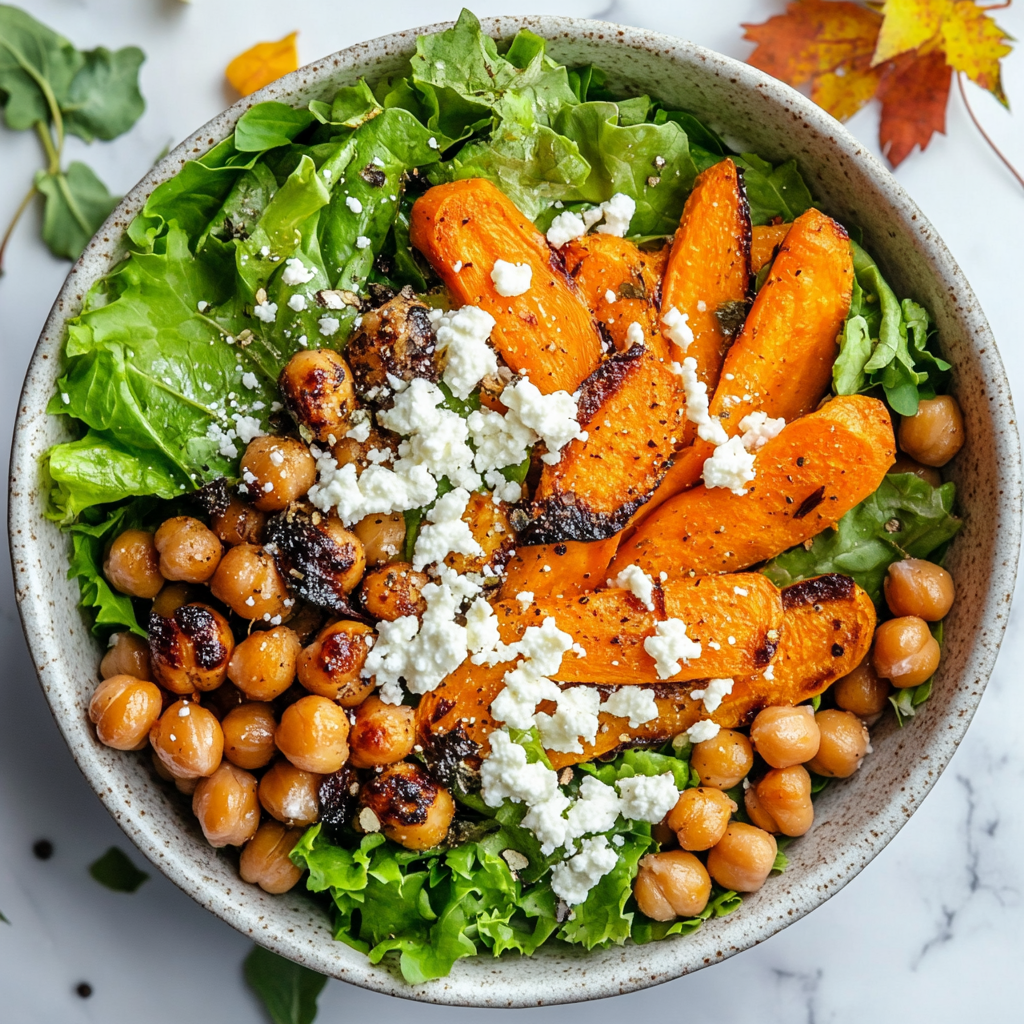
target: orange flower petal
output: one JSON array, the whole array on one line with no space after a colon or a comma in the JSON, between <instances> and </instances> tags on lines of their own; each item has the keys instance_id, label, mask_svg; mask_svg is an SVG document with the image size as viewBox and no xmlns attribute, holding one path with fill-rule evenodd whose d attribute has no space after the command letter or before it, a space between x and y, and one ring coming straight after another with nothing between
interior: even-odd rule
<instances>
[{"instance_id":1,"label":"orange flower petal","mask_svg":"<svg viewBox=\"0 0 1024 1024\"><path fill-rule=\"evenodd\" d=\"M248 96L286 74L297 69L299 65L296 41L298 32L293 32L279 41L258 43L232 60L226 69L226 76L230 84L243 96Z\"/></svg>"}]
</instances>

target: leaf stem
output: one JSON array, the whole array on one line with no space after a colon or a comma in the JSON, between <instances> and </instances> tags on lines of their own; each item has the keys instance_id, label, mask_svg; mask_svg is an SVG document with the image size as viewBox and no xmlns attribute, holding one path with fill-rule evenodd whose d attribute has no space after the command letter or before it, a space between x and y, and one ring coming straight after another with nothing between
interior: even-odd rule
<instances>
[{"instance_id":1,"label":"leaf stem","mask_svg":"<svg viewBox=\"0 0 1024 1024\"><path fill-rule=\"evenodd\" d=\"M47 174L54 175L60 172L60 150L55 147L48 128L41 119L34 124L39 138L44 149L48 163Z\"/></svg>"},{"instance_id":2,"label":"leaf stem","mask_svg":"<svg viewBox=\"0 0 1024 1024\"><path fill-rule=\"evenodd\" d=\"M0 242L0 277L3 273L3 261L6 248L16 226L18 222L36 193L35 185L33 184L23 198L11 220L8 225Z\"/></svg>"},{"instance_id":3,"label":"leaf stem","mask_svg":"<svg viewBox=\"0 0 1024 1024\"><path fill-rule=\"evenodd\" d=\"M963 81L964 73L960 71L957 75L957 82L962 99L969 115L974 125L989 146L1022 187L1024 189L1024 178L991 139L976 117L968 100Z\"/></svg>"}]
</instances>

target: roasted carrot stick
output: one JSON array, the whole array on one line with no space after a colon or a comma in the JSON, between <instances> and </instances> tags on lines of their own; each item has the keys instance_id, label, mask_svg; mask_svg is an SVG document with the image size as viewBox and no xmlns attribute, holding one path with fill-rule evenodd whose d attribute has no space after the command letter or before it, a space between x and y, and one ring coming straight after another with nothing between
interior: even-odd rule
<instances>
[{"instance_id":1,"label":"roasted carrot stick","mask_svg":"<svg viewBox=\"0 0 1024 1024\"><path fill-rule=\"evenodd\" d=\"M784 241L792 225L790 222L786 224L753 226L752 231L751 254L751 271L755 276L773 258L777 249Z\"/></svg>"},{"instance_id":2,"label":"roasted carrot stick","mask_svg":"<svg viewBox=\"0 0 1024 1024\"><path fill-rule=\"evenodd\" d=\"M618 546L618 537L589 542L570 541L538 545L520 545L506 567L500 592L502 600L515 600L519 593L529 593L538 598L569 596L584 594L605 585L605 570L612 559Z\"/></svg>"}]
</instances>

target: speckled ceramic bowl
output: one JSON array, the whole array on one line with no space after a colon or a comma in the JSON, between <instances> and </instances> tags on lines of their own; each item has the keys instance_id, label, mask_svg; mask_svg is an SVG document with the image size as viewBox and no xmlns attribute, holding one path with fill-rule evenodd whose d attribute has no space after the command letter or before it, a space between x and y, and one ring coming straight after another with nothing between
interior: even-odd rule
<instances>
[{"instance_id":1,"label":"speckled ceramic bowl","mask_svg":"<svg viewBox=\"0 0 1024 1024\"><path fill-rule=\"evenodd\" d=\"M65 319L77 313L85 291L121 257L123 230L154 188L227 135L250 104L271 98L304 105L311 98L330 99L338 86L395 73L412 51L416 34L445 26L403 32L356 45L298 71L224 112L174 150L124 199L71 272L39 340L22 392L11 461L10 530L17 594L28 640L51 709L82 770L117 822L152 862L202 905L263 945L328 975L391 994L456 1005L527 1006L596 998L648 987L715 963L765 939L815 908L855 877L913 814L955 751L982 696L1004 632L1018 559L1021 510L1020 450L1008 383L987 322L966 280L941 240L901 187L841 126L800 94L745 65L677 39L605 23L552 17L491 19L484 29L506 41L523 25L549 39L551 56L570 64L599 63L614 86L628 93L649 93L696 115L769 159L796 158L822 209L864 231L864 241L897 291L923 302L936 317L944 354L954 363L955 387L966 421L967 443L952 469L966 523L949 556L959 596L947 623L945 654L931 702L902 732L889 719L873 733L875 752L855 778L829 788L818 804L815 828L787 851L791 866L731 916L711 922L691 937L590 953L546 949L532 959L479 957L457 963L451 977L411 988L391 965L372 966L361 954L333 940L326 915L298 892L275 898L240 882L233 862L207 846L196 824L151 776L146 760L107 749L96 741L85 715L99 653L76 606L77 586L65 579L69 551L64 537L41 517L46 499L38 478L38 457L53 443L66 439L66 422L43 413L58 376Z\"/></svg>"}]
</instances>

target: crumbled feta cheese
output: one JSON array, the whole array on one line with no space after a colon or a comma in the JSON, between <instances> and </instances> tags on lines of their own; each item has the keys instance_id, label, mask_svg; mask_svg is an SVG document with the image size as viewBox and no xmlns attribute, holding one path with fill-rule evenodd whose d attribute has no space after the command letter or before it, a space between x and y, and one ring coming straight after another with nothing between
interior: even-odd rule
<instances>
[{"instance_id":1,"label":"crumbled feta cheese","mask_svg":"<svg viewBox=\"0 0 1024 1024\"><path fill-rule=\"evenodd\" d=\"M615 789L590 775L586 775L581 783L578 798L570 808L567 816L568 826L568 833L571 838L578 838L589 833L606 832L614 827L620 812L620 802Z\"/></svg>"},{"instance_id":2,"label":"crumbled feta cheese","mask_svg":"<svg viewBox=\"0 0 1024 1024\"><path fill-rule=\"evenodd\" d=\"M521 591L516 596L516 601L522 606L524 610L532 604L534 600L534 593L529 591Z\"/></svg>"},{"instance_id":3,"label":"crumbled feta cheese","mask_svg":"<svg viewBox=\"0 0 1024 1024\"><path fill-rule=\"evenodd\" d=\"M355 247L360 250L366 249L371 245L371 241L369 237L360 235L355 239Z\"/></svg>"},{"instance_id":4,"label":"crumbled feta cheese","mask_svg":"<svg viewBox=\"0 0 1024 1024\"><path fill-rule=\"evenodd\" d=\"M665 329L663 332L667 338L681 349L684 354L694 339L694 334L688 322L688 314L681 314L676 307L672 306L661 316L661 323Z\"/></svg>"},{"instance_id":5,"label":"crumbled feta cheese","mask_svg":"<svg viewBox=\"0 0 1024 1024\"><path fill-rule=\"evenodd\" d=\"M380 820L372 809L368 807L365 807L360 810L357 821L360 827L364 833L372 833L379 832L381 828Z\"/></svg>"},{"instance_id":6,"label":"crumbled feta cheese","mask_svg":"<svg viewBox=\"0 0 1024 1024\"><path fill-rule=\"evenodd\" d=\"M649 611L655 611L655 605L653 601L654 589L654 580L637 565L628 565L615 578L606 580L608 587L616 587L628 590L641 601Z\"/></svg>"},{"instance_id":7,"label":"crumbled feta cheese","mask_svg":"<svg viewBox=\"0 0 1024 1024\"><path fill-rule=\"evenodd\" d=\"M495 323L493 316L475 306L467 305L456 311L444 313L433 309L429 315L435 334L437 351L445 358L443 380L458 398L466 399L484 377L497 371L497 355L487 343Z\"/></svg>"},{"instance_id":8,"label":"crumbled feta cheese","mask_svg":"<svg viewBox=\"0 0 1024 1024\"><path fill-rule=\"evenodd\" d=\"M730 679L714 678L709 680L705 688L692 690L689 696L695 700L703 700L703 705L708 714L713 714L720 706L725 696L732 693L734 680Z\"/></svg>"},{"instance_id":9,"label":"crumbled feta cheese","mask_svg":"<svg viewBox=\"0 0 1024 1024\"><path fill-rule=\"evenodd\" d=\"M329 337L337 333L340 326L340 319L326 315L319 318L318 322L319 332L322 336Z\"/></svg>"},{"instance_id":10,"label":"crumbled feta cheese","mask_svg":"<svg viewBox=\"0 0 1024 1024\"><path fill-rule=\"evenodd\" d=\"M355 440L361 444L367 441L370 435L372 426L372 415L368 410L362 409L358 409L353 412L350 421L350 426L344 437Z\"/></svg>"},{"instance_id":11,"label":"crumbled feta cheese","mask_svg":"<svg viewBox=\"0 0 1024 1024\"><path fill-rule=\"evenodd\" d=\"M278 304L265 301L254 306L254 315L261 321L265 323L273 323L276 319L278 308Z\"/></svg>"},{"instance_id":12,"label":"crumbled feta cheese","mask_svg":"<svg viewBox=\"0 0 1024 1024\"><path fill-rule=\"evenodd\" d=\"M206 437L217 445L218 454L225 458L232 459L236 458L239 454L237 446L233 442L236 438L236 432L230 429L224 430L218 423L214 422L207 426Z\"/></svg>"},{"instance_id":13,"label":"crumbled feta cheese","mask_svg":"<svg viewBox=\"0 0 1024 1024\"><path fill-rule=\"evenodd\" d=\"M427 141L428 146L432 149L438 149L439 147L438 141L435 137L431 136Z\"/></svg>"},{"instance_id":14,"label":"crumbled feta cheese","mask_svg":"<svg viewBox=\"0 0 1024 1024\"><path fill-rule=\"evenodd\" d=\"M707 395L707 385L697 378L697 361L692 357L686 357L681 364L675 362L671 364L672 371L683 378L687 420L696 424L699 438L717 446L723 444L729 439L719 419L709 416L709 401Z\"/></svg>"},{"instance_id":15,"label":"crumbled feta cheese","mask_svg":"<svg viewBox=\"0 0 1024 1024\"><path fill-rule=\"evenodd\" d=\"M460 260L454 263L452 267L453 272L457 274L460 272L463 267L463 262Z\"/></svg>"},{"instance_id":16,"label":"crumbled feta cheese","mask_svg":"<svg viewBox=\"0 0 1024 1024\"><path fill-rule=\"evenodd\" d=\"M687 625L681 620L673 617L656 624L656 634L646 638L644 642L644 649L655 661L656 672L660 679L667 679L681 671L682 664L700 657L702 652L701 644L686 636Z\"/></svg>"},{"instance_id":17,"label":"crumbled feta cheese","mask_svg":"<svg viewBox=\"0 0 1024 1024\"><path fill-rule=\"evenodd\" d=\"M440 497L431 509L427 511L416 542L413 555L413 568L418 571L429 564L442 561L448 553L452 552L469 556L480 556L484 554L483 549L473 536L469 524L462 519L469 501L470 493L460 486Z\"/></svg>"},{"instance_id":18,"label":"crumbled feta cheese","mask_svg":"<svg viewBox=\"0 0 1024 1024\"><path fill-rule=\"evenodd\" d=\"M540 712L533 716L545 749L566 753L583 753L584 749L579 739L591 744L595 741L599 723L598 714L600 695L598 690L589 686L577 686L562 690L556 702L557 706L554 715Z\"/></svg>"},{"instance_id":19,"label":"crumbled feta cheese","mask_svg":"<svg viewBox=\"0 0 1024 1024\"><path fill-rule=\"evenodd\" d=\"M485 483L492 493L493 498L497 501L502 501L512 504L519 502L522 496L522 487L518 482L507 480L498 470L488 470L483 474Z\"/></svg>"},{"instance_id":20,"label":"crumbled feta cheese","mask_svg":"<svg viewBox=\"0 0 1024 1024\"><path fill-rule=\"evenodd\" d=\"M755 451L779 434L787 423L784 418L769 418L766 412L758 410L748 414L739 421L738 429L741 433L742 445L749 451Z\"/></svg>"},{"instance_id":21,"label":"crumbled feta cheese","mask_svg":"<svg viewBox=\"0 0 1024 1024\"><path fill-rule=\"evenodd\" d=\"M549 453L542 458L550 464L558 461L558 454L564 446L573 440L585 441L588 435L579 428L577 402L567 391L557 391L544 395L526 378L502 390L501 401L515 415L523 425L531 429L546 445Z\"/></svg>"},{"instance_id":22,"label":"crumbled feta cheese","mask_svg":"<svg viewBox=\"0 0 1024 1024\"><path fill-rule=\"evenodd\" d=\"M589 892L617 863L618 855L609 844L607 837L603 836L582 840L580 852L570 858L555 865L552 870L551 886L553 893L571 906L584 902Z\"/></svg>"},{"instance_id":23,"label":"crumbled feta cheese","mask_svg":"<svg viewBox=\"0 0 1024 1024\"><path fill-rule=\"evenodd\" d=\"M611 199L601 204L600 208L603 215L604 223L597 226L595 230L599 233L623 237L627 234L629 226L636 209L635 200L623 193L616 193Z\"/></svg>"},{"instance_id":24,"label":"crumbled feta cheese","mask_svg":"<svg viewBox=\"0 0 1024 1024\"><path fill-rule=\"evenodd\" d=\"M310 282L316 275L316 270L307 268L299 258L289 258L285 262L281 277L282 281L286 286L293 287Z\"/></svg>"},{"instance_id":25,"label":"crumbled feta cheese","mask_svg":"<svg viewBox=\"0 0 1024 1024\"><path fill-rule=\"evenodd\" d=\"M634 321L629 324L626 333L627 350L635 345L643 345L645 340L644 332L642 327L638 322Z\"/></svg>"},{"instance_id":26,"label":"crumbled feta cheese","mask_svg":"<svg viewBox=\"0 0 1024 1024\"><path fill-rule=\"evenodd\" d=\"M345 201L347 207L353 214L362 214L363 208L361 201L357 198L353 196L348 196Z\"/></svg>"},{"instance_id":27,"label":"crumbled feta cheese","mask_svg":"<svg viewBox=\"0 0 1024 1024\"><path fill-rule=\"evenodd\" d=\"M624 818L653 823L662 821L678 802L679 794L672 773L668 772L661 775L651 777L640 775L618 780L617 785L621 800L621 812Z\"/></svg>"},{"instance_id":28,"label":"crumbled feta cheese","mask_svg":"<svg viewBox=\"0 0 1024 1024\"><path fill-rule=\"evenodd\" d=\"M256 376L253 372L246 372L242 374L241 382L247 389L254 390L260 385Z\"/></svg>"},{"instance_id":29,"label":"crumbled feta cheese","mask_svg":"<svg viewBox=\"0 0 1024 1024\"><path fill-rule=\"evenodd\" d=\"M716 723L710 720L701 720L696 723L685 732L691 743L695 744L712 739L717 736L720 730L720 726Z\"/></svg>"},{"instance_id":30,"label":"crumbled feta cheese","mask_svg":"<svg viewBox=\"0 0 1024 1024\"><path fill-rule=\"evenodd\" d=\"M504 260L498 259L490 273L490 277L499 296L506 297L515 297L523 294L530 289L532 277L532 268L526 263L511 263Z\"/></svg>"},{"instance_id":31,"label":"crumbled feta cheese","mask_svg":"<svg viewBox=\"0 0 1024 1024\"><path fill-rule=\"evenodd\" d=\"M606 712L614 717L628 718L630 728L636 728L659 717L659 710L653 691L638 685L626 685L619 688L611 693L600 707L600 711Z\"/></svg>"},{"instance_id":32,"label":"crumbled feta cheese","mask_svg":"<svg viewBox=\"0 0 1024 1024\"><path fill-rule=\"evenodd\" d=\"M255 417L238 414L233 414L234 428L236 435L243 443L247 444L257 437L265 436L266 432L263 429L259 419Z\"/></svg>"},{"instance_id":33,"label":"crumbled feta cheese","mask_svg":"<svg viewBox=\"0 0 1024 1024\"><path fill-rule=\"evenodd\" d=\"M721 487L727 488L734 494L740 496L746 493L745 484L755 479L754 465L756 457L744 448L742 438L736 436L717 446L711 456L705 461L702 474L703 481L708 488Z\"/></svg>"},{"instance_id":34,"label":"crumbled feta cheese","mask_svg":"<svg viewBox=\"0 0 1024 1024\"><path fill-rule=\"evenodd\" d=\"M571 211L565 211L554 218L547 232L546 236L550 245L555 248L560 248L572 240L583 237L587 231L587 226L581 216Z\"/></svg>"},{"instance_id":35,"label":"crumbled feta cheese","mask_svg":"<svg viewBox=\"0 0 1024 1024\"><path fill-rule=\"evenodd\" d=\"M290 297L287 304L290 309L296 312L302 312L306 307L306 298L301 294L296 293Z\"/></svg>"},{"instance_id":36,"label":"crumbled feta cheese","mask_svg":"<svg viewBox=\"0 0 1024 1024\"><path fill-rule=\"evenodd\" d=\"M604 297L605 301L610 304L618 300L616 294L613 290L609 289L605 291Z\"/></svg>"}]
</instances>

